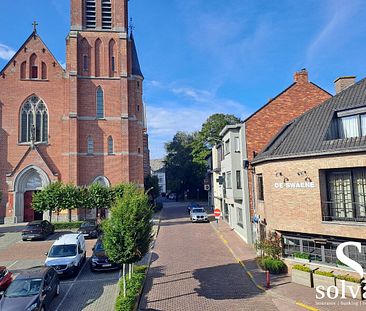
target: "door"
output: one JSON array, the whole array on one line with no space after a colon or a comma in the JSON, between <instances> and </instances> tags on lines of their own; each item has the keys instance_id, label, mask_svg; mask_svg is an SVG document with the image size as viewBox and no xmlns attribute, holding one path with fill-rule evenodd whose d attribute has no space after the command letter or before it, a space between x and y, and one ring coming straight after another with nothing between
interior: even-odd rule
<instances>
[{"instance_id":1,"label":"door","mask_svg":"<svg viewBox=\"0 0 366 311\"><path fill-rule=\"evenodd\" d=\"M28 191L24 193L24 222L29 222L35 220L43 220L43 213L34 211L32 208L32 198L34 191Z\"/></svg>"}]
</instances>

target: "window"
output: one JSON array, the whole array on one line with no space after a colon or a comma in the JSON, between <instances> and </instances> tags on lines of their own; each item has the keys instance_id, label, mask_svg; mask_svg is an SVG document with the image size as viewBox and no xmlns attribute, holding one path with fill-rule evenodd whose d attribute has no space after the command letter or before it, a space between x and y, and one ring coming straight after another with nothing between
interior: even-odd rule
<instances>
[{"instance_id":1,"label":"window","mask_svg":"<svg viewBox=\"0 0 366 311\"><path fill-rule=\"evenodd\" d=\"M102 45L102 41L98 38L95 43L95 76L98 77L101 75L101 57Z\"/></svg>"},{"instance_id":2,"label":"window","mask_svg":"<svg viewBox=\"0 0 366 311\"><path fill-rule=\"evenodd\" d=\"M111 29L112 27L112 15L111 0L102 0L102 29Z\"/></svg>"},{"instance_id":3,"label":"window","mask_svg":"<svg viewBox=\"0 0 366 311\"><path fill-rule=\"evenodd\" d=\"M91 29L96 27L96 5L95 0L86 0L85 3L85 18L86 28Z\"/></svg>"},{"instance_id":4,"label":"window","mask_svg":"<svg viewBox=\"0 0 366 311\"><path fill-rule=\"evenodd\" d=\"M96 111L96 117L100 119L103 118L104 118L104 94L102 89L100 86L97 88L96 97L97 104Z\"/></svg>"},{"instance_id":5,"label":"window","mask_svg":"<svg viewBox=\"0 0 366 311\"><path fill-rule=\"evenodd\" d=\"M241 171L239 170L237 171L236 172L236 179L237 189L242 189L241 180Z\"/></svg>"},{"instance_id":6,"label":"window","mask_svg":"<svg viewBox=\"0 0 366 311\"><path fill-rule=\"evenodd\" d=\"M30 65L29 69L30 79L37 79L38 77L38 73L37 58L36 54L32 54L30 58L30 62L29 67Z\"/></svg>"},{"instance_id":7,"label":"window","mask_svg":"<svg viewBox=\"0 0 366 311\"><path fill-rule=\"evenodd\" d=\"M327 202L323 202L323 220L364 221L366 221L366 168L361 168L357 169L342 170L332 171L328 171L326 175L327 191Z\"/></svg>"},{"instance_id":8,"label":"window","mask_svg":"<svg viewBox=\"0 0 366 311\"><path fill-rule=\"evenodd\" d=\"M87 155L88 153L90 155L94 153L94 144L93 139L90 135L87 139Z\"/></svg>"},{"instance_id":9,"label":"window","mask_svg":"<svg viewBox=\"0 0 366 311\"><path fill-rule=\"evenodd\" d=\"M48 142L48 111L46 106L42 100L36 96L31 96L22 106L20 114L20 122L21 126L20 133L20 142L24 143L33 141L36 142Z\"/></svg>"},{"instance_id":10,"label":"window","mask_svg":"<svg viewBox=\"0 0 366 311\"><path fill-rule=\"evenodd\" d=\"M115 58L115 42L112 38L109 43L109 76L112 77L113 77L116 70Z\"/></svg>"},{"instance_id":11,"label":"window","mask_svg":"<svg viewBox=\"0 0 366 311\"><path fill-rule=\"evenodd\" d=\"M88 57L87 55L83 55L83 69L84 71L88 71Z\"/></svg>"},{"instance_id":12,"label":"window","mask_svg":"<svg viewBox=\"0 0 366 311\"><path fill-rule=\"evenodd\" d=\"M230 153L230 141L229 139L225 141L224 147L225 155Z\"/></svg>"},{"instance_id":13,"label":"window","mask_svg":"<svg viewBox=\"0 0 366 311\"><path fill-rule=\"evenodd\" d=\"M26 79L26 66L27 62L25 61L21 64L20 71L20 78L22 79Z\"/></svg>"},{"instance_id":14,"label":"window","mask_svg":"<svg viewBox=\"0 0 366 311\"><path fill-rule=\"evenodd\" d=\"M262 174L258 175L257 176L257 199L261 201L264 201L264 193L263 178Z\"/></svg>"},{"instance_id":15,"label":"window","mask_svg":"<svg viewBox=\"0 0 366 311\"><path fill-rule=\"evenodd\" d=\"M240 152L240 146L239 137L235 137L234 140L235 153L236 152Z\"/></svg>"},{"instance_id":16,"label":"window","mask_svg":"<svg viewBox=\"0 0 366 311\"><path fill-rule=\"evenodd\" d=\"M231 189L232 187L231 177L231 173L230 171L226 173L226 187L227 189Z\"/></svg>"},{"instance_id":17,"label":"window","mask_svg":"<svg viewBox=\"0 0 366 311\"><path fill-rule=\"evenodd\" d=\"M243 228L243 215L242 208L238 207L237 208L237 225Z\"/></svg>"},{"instance_id":18,"label":"window","mask_svg":"<svg viewBox=\"0 0 366 311\"><path fill-rule=\"evenodd\" d=\"M113 154L114 152L114 146L113 139L110 135L108 138L108 154Z\"/></svg>"},{"instance_id":19,"label":"window","mask_svg":"<svg viewBox=\"0 0 366 311\"><path fill-rule=\"evenodd\" d=\"M334 118L332 122L328 131L328 139L342 139L356 137L366 136L366 114L358 114L348 115L342 116L348 113L346 112L342 112L344 113L339 113L341 116Z\"/></svg>"},{"instance_id":20,"label":"window","mask_svg":"<svg viewBox=\"0 0 366 311\"><path fill-rule=\"evenodd\" d=\"M44 80L48 79L47 78L47 66L43 61L42 63L42 74L41 78Z\"/></svg>"}]
</instances>

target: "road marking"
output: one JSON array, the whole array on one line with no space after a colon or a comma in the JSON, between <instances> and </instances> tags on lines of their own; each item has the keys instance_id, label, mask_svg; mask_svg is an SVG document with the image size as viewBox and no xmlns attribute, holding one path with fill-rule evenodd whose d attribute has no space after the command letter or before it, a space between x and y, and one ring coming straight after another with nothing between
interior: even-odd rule
<instances>
[{"instance_id":1,"label":"road marking","mask_svg":"<svg viewBox=\"0 0 366 311\"><path fill-rule=\"evenodd\" d=\"M308 310L315 311L320 311L319 309L312 307L297 301L296 304L297 305L304 308Z\"/></svg>"},{"instance_id":2,"label":"road marking","mask_svg":"<svg viewBox=\"0 0 366 311\"><path fill-rule=\"evenodd\" d=\"M16 260L16 261L12 263L12 264L7 267L7 269L9 269L17 263L18 263L18 260Z\"/></svg>"}]
</instances>

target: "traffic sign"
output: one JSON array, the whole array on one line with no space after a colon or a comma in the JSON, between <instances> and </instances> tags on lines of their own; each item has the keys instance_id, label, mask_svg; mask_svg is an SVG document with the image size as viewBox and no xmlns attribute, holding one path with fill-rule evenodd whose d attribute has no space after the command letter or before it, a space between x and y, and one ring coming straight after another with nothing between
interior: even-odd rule
<instances>
[{"instance_id":1,"label":"traffic sign","mask_svg":"<svg viewBox=\"0 0 366 311\"><path fill-rule=\"evenodd\" d=\"M204 190L207 191L211 190L210 189L210 185L206 185L205 183L204 188Z\"/></svg>"},{"instance_id":2,"label":"traffic sign","mask_svg":"<svg viewBox=\"0 0 366 311\"><path fill-rule=\"evenodd\" d=\"M214 213L215 219L219 219L221 216L221 210L217 208L217 209L214 210Z\"/></svg>"}]
</instances>

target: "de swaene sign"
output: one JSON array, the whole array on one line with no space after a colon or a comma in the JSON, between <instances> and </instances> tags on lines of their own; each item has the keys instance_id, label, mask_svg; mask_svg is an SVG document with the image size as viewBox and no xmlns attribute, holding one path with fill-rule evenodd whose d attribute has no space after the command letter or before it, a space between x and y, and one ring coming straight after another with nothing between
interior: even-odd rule
<instances>
[{"instance_id":1,"label":"de swaene sign","mask_svg":"<svg viewBox=\"0 0 366 311\"><path fill-rule=\"evenodd\" d=\"M291 189L308 188L315 188L315 183L313 182L288 182L284 183L280 182L282 183L274 183L274 187L277 189Z\"/></svg>"}]
</instances>

